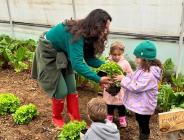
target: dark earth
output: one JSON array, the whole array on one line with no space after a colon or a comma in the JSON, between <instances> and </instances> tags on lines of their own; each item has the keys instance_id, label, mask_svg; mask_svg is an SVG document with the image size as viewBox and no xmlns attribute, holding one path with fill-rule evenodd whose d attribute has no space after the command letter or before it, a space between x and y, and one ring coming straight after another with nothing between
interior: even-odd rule
<instances>
[{"instance_id":1,"label":"dark earth","mask_svg":"<svg viewBox=\"0 0 184 140\"><path fill-rule=\"evenodd\" d=\"M2 70L0 73L0 92L9 92L13 93L21 99L21 105L31 103L35 104L38 108L39 112L39 116L32 121L32 122L27 125L18 125L13 122L11 115L0 116L0 140L52 140L56 139L59 132L59 130L55 129L51 122L51 101L43 91L39 87L36 81L32 80L30 77L30 72L15 73L11 70ZM86 112L86 105L89 100L94 97L96 97L99 95L93 89L87 88L78 89L79 93L80 109L81 117L85 120L90 124L90 122L87 117ZM128 124L127 128L120 129L121 136L121 140L131 140L138 135L138 129L133 112L131 114L127 116ZM159 140L158 123L158 114L152 116L150 125L151 129L151 140ZM68 117L65 110L63 114L66 121L68 121Z\"/></svg>"}]
</instances>

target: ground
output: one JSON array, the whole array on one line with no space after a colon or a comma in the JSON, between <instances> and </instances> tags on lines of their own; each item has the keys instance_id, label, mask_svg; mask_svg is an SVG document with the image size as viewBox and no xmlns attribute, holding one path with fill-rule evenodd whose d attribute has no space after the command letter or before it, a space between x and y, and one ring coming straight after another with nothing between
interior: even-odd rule
<instances>
[{"instance_id":1,"label":"ground","mask_svg":"<svg viewBox=\"0 0 184 140\"><path fill-rule=\"evenodd\" d=\"M55 129L51 122L51 101L43 91L39 87L35 81L30 78L30 72L24 72L16 74L11 70L4 70L0 72L0 92L9 92L13 93L18 96L21 100L21 104L34 103L38 108L39 112L39 116L33 120L30 124L26 125L16 125L13 121L11 115L5 116L0 116L0 140L53 140L57 138L59 131ZM89 123L86 114L86 105L89 100L94 97L99 96L93 90L85 89L79 89L79 93L80 109L81 117ZM138 130L137 125L135 121L134 114L130 114L132 115L127 116L128 120L128 127L124 129L120 129L121 136L121 140L130 140L138 134ZM150 125L151 129L151 140L159 140L158 127L158 116L157 114L152 117ZM64 113L65 118L68 122L68 118L65 112Z\"/></svg>"}]
</instances>

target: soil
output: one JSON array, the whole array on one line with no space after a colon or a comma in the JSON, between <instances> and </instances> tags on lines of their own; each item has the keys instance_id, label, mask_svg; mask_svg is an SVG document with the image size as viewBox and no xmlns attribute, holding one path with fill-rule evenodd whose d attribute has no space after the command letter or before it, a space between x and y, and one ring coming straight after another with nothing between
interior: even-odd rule
<instances>
[{"instance_id":1,"label":"soil","mask_svg":"<svg viewBox=\"0 0 184 140\"><path fill-rule=\"evenodd\" d=\"M38 108L39 112L39 116L32 121L32 122L27 125L18 125L13 122L11 115L0 116L0 140L52 140L56 139L59 132L51 123L51 100L47 96L39 87L36 81L32 80L30 77L30 72L15 73L11 70L2 70L0 73L0 92L9 92L13 93L21 99L21 104L34 103ZM87 117L86 112L86 105L89 100L94 97L96 97L99 95L93 90L88 88L78 89L79 93L80 109L81 117L89 123L90 123ZM131 140L138 135L138 128L135 119L134 114L127 115L128 127L120 130L121 136L121 140ZM152 116L150 125L151 131L151 140L159 140L158 127L158 114ZM65 110L63 114L66 121L68 121L68 117Z\"/></svg>"}]
</instances>

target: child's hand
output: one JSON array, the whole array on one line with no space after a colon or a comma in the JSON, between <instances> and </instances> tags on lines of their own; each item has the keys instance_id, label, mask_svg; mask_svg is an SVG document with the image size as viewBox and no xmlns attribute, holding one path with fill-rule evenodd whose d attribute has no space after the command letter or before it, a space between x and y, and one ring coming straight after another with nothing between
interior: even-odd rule
<instances>
[{"instance_id":1,"label":"child's hand","mask_svg":"<svg viewBox=\"0 0 184 140\"><path fill-rule=\"evenodd\" d=\"M118 75L113 78L115 79L113 80L120 81L126 76L122 75Z\"/></svg>"}]
</instances>

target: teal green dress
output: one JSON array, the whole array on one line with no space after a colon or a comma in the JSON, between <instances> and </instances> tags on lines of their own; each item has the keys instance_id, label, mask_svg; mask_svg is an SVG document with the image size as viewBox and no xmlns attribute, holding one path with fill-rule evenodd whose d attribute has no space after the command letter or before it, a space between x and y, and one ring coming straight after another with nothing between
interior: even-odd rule
<instances>
[{"instance_id":1,"label":"teal green dress","mask_svg":"<svg viewBox=\"0 0 184 140\"><path fill-rule=\"evenodd\" d=\"M92 80L98 83L99 83L100 79L100 77L95 73L97 72L92 71L90 67L93 67L98 68L101 64L105 63L94 56L86 57L84 57L84 39L82 36L79 40L74 40L74 36L69 32L67 30L67 26L62 23L60 23L49 30L44 36L45 41L47 41L46 46L52 46L57 53L64 52L64 55L65 54L69 64L73 70L90 80ZM54 78L54 82L52 81L52 77L54 77L53 73L51 70L48 75L53 75L51 78L46 79L50 79L50 83L54 83L55 85L55 89L54 87L52 91L45 90L49 95L49 96L57 98L63 98L68 94L72 93L76 93L76 87L75 76L74 72L70 73L62 70L61 69L60 74L57 74L58 79ZM39 52L36 52L37 56L38 56L40 60L36 60L37 62L37 68L40 65L44 65L41 60L43 55L41 55L37 55L43 53L41 52L46 52L49 50L40 51L38 48ZM45 68L48 70L55 69L55 68L48 66L51 68ZM38 41L41 42L38 44L42 44L43 40L42 40ZM45 82L47 86L50 85ZM47 65L49 65L50 61L49 62ZM42 45L40 46L44 46L46 45ZM41 84L44 82L40 82ZM44 47L41 48L45 49ZM55 73L57 73L56 70ZM38 76L39 78L39 73ZM43 35L42 38L43 39Z\"/></svg>"}]
</instances>

